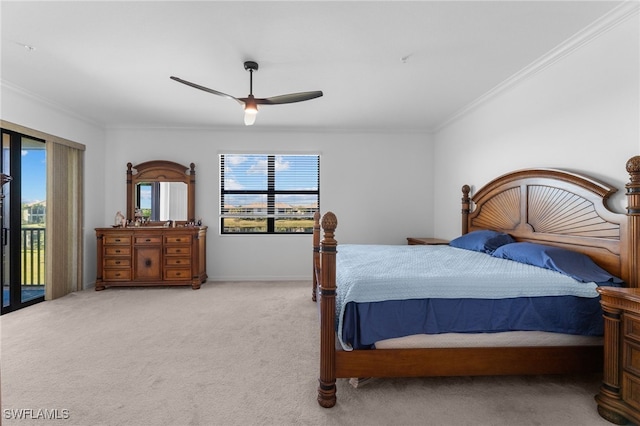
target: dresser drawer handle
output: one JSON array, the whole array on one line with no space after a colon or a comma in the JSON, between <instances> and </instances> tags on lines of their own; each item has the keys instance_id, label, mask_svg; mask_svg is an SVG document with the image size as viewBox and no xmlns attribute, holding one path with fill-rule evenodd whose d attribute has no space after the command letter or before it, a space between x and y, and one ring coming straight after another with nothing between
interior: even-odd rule
<instances>
[{"instance_id":1,"label":"dresser drawer handle","mask_svg":"<svg viewBox=\"0 0 640 426\"><path fill-rule=\"evenodd\" d=\"M122 240L118 238L115 239L116 242L120 242Z\"/></svg>"},{"instance_id":2,"label":"dresser drawer handle","mask_svg":"<svg viewBox=\"0 0 640 426\"><path fill-rule=\"evenodd\" d=\"M144 241L146 242L150 242L152 240L148 238Z\"/></svg>"},{"instance_id":3,"label":"dresser drawer handle","mask_svg":"<svg viewBox=\"0 0 640 426\"><path fill-rule=\"evenodd\" d=\"M120 261L116 261L115 264L118 265L121 263Z\"/></svg>"},{"instance_id":4,"label":"dresser drawer handle","mask_svg":"<svg viewBox=\"0 0 640 426\"><path fill-rule=\"evenodd\" d=\"M118 249L119 250L115 250L115 253L119 253L122 252Z\"/></svg>"},{"instance_id":5,"label":"dresser drawer handle","mask_svg":"<svg viewBox=\"0 0 640 426\"><path fill-rule=\"evenodd\" d=\"M177 242L181 242L182 240L179 238L176 239Z\"/></svg>"},{"instance_id":6,"label":"dresser drawer handle","mask_svg":"<svg viewBox=\"0 0 640 426\"><path fill-rule=\"evenodd\" d=\"M176 253L180 253L181 251L182 250L178 249L177 248Z\"/></svg>"},{"instance_id":7,"label":"dresser drawer handle","mask_svg":"<svg viewBox=\"0 0 640 426\"><path fill-rule=\"evenodd\" d=\"M118 277L121 275L120 273L116 273L115 276Z\"/></svg>"}]
</instances>

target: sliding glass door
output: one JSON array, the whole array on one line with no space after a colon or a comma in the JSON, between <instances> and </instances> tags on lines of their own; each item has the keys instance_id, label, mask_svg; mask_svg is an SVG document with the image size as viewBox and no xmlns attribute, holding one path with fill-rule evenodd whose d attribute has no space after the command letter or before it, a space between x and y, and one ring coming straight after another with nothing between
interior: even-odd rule
<instances>
[{"instance_id":1,"label":"sliding glass door","mask_svg":"<svg viewBox=\"0 0 640 426\"><path fill-rule=\"evenodd\" d=\"M0 155L0 172L11 177L10 181L2 186L2 226L0 236L0 278L2 285L2 314L7 313L44 300L45 272L45 244L46 230L45 226L46 206L46 153L44 141L2 129L2 149Z\"/></svg>"}]
</instances>

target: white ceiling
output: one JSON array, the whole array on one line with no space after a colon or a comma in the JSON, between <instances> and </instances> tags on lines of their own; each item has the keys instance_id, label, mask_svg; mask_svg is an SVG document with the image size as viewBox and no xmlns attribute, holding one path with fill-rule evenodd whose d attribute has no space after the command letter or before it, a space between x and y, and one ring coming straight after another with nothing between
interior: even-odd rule
<instances>
[{"instance_id":1,"label":"white ceiling","mask_svg":"<svg viewBox=\"0 0 640 426\"><path fill-rule=\"evenodd\" d=\"M394 131L428 131L433 130L586 28L619 5L619 1L290 1L249 1L35 2L1 2L2 46L1 78L3 86L30 94L105 127L138 126L167 126L221 128L243 128L242 109L236 102L185 86L168 78L173 75L237 97L245 97L249 92L249 73L243 69L243 61L256 60L261 67L254 75L253 87L256 98L321 89L325 96L303 103L262 106L254 128L388 129Z\"/></svg>"}]
</instances>

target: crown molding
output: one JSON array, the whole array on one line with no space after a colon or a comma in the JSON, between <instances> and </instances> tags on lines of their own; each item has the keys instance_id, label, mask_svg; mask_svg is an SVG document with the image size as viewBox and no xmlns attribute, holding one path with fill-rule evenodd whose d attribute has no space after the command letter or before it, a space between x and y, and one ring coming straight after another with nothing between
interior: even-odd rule
<instances>
[{"instance_id":1,"label":"crown molding","mask_svg":"<svg viewBox=\"0 0 640 426\"><path fill-rule=\"evenodd\" d=\"M510 89L571 54L633 16L637 16L640 10L640 0L627 0L547 53L526 67L451 115L433 129L434 134L438 132L490 101L500 94Z\"/></svg>"},{"instance_id":2,"label":"crown molding","mask_svg":"<svg viewBox=\"0 0 640 426\"><path fill-rule=\"evenodd\" d=\"M105 129L105 124L78 113L70 109L63 105L29 91L28 90L0 78L0 88L12 91L22 96L30 99L49 108L54 109L70 117L74 118L101 129Z\"/></svg>"}]
</instances>

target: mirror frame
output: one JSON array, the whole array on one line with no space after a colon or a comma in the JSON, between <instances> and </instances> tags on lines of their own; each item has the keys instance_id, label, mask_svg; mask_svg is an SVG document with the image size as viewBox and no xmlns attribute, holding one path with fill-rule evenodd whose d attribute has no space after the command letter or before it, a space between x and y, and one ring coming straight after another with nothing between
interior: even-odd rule
<instances>
[{"instance_id":1,"label":"mirror frame","mask_svg":"<svg viewBox=\"0 0 640 426\"><path fill-rule=\"evenodd\" d=\"M195 167L194 163L190 163L190 167L186 167L180 164L171 161L161 160L156 160L141 163L135 166L131 163L127 163L127 221L133 221L135 216L136 200L136 184L144 182L184 182L187 186L187 221L176 221L179 222L195 222ZM138 173L134 174L133 169Z\"/></svg>"}]
</instances>

